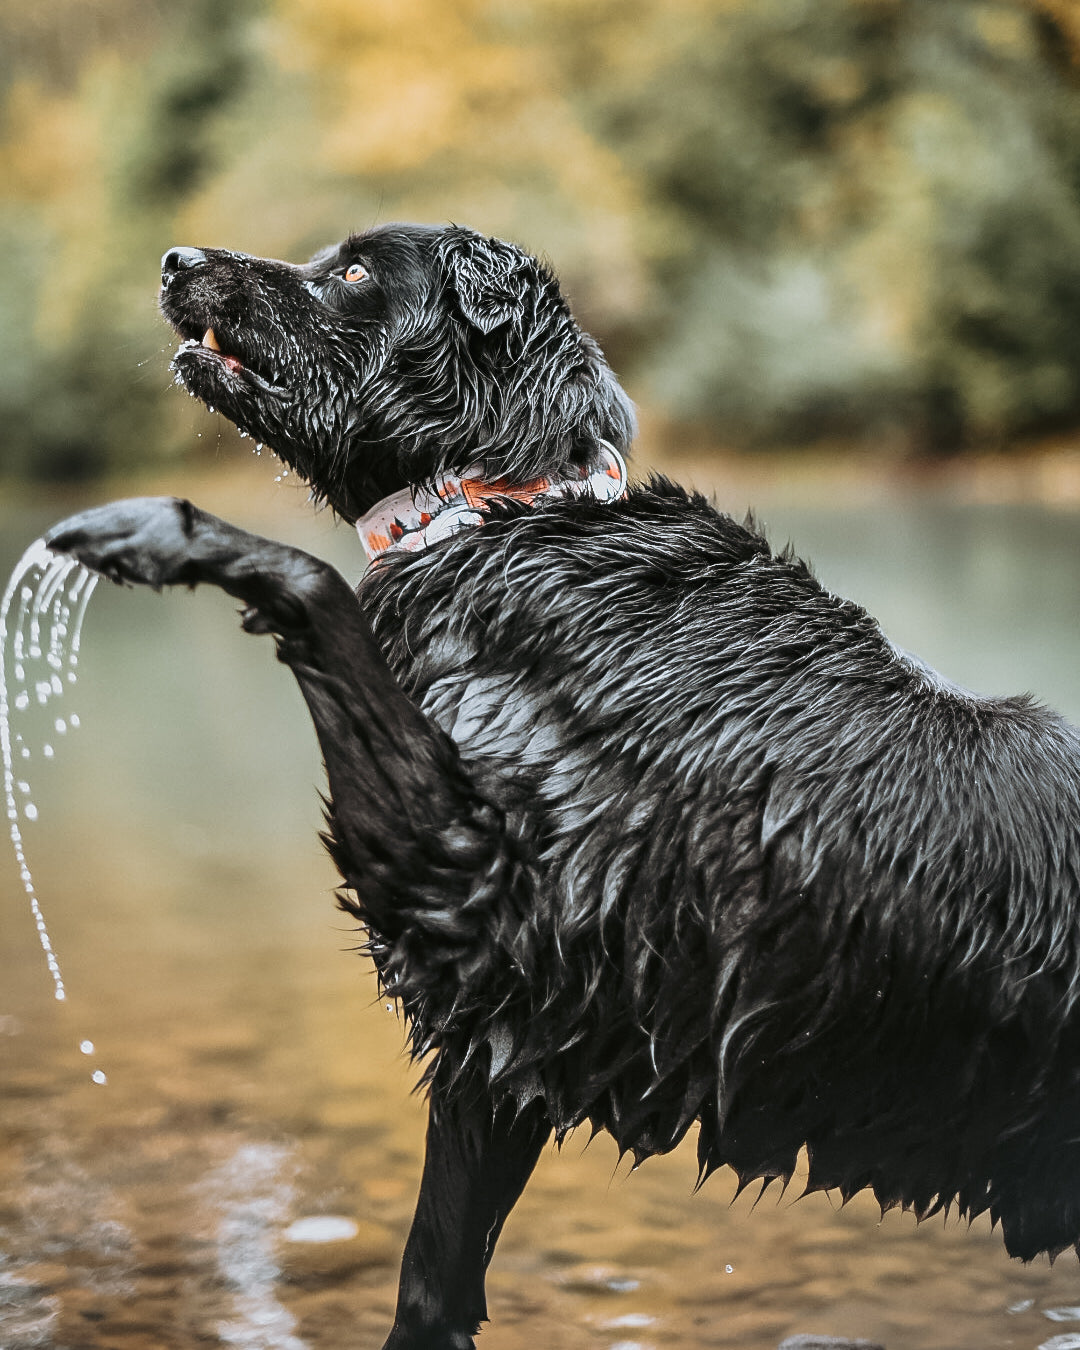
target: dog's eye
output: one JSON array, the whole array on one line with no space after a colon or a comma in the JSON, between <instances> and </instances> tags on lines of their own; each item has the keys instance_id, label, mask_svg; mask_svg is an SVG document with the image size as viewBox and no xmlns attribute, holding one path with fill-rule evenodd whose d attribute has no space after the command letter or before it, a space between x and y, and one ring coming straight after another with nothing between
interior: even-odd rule
<instances>
[{"instance_id":1,"label":"dog's eye","mask_svg":"<svg viewBox=\"0 0 1080 1350\"><path fill-rule=\"evenodd\" d=\"M354 262L348 266L344 273L344 279L348 282L356 283L366 279L368 275L367 271L358 263Z\"/></svg>"}]
</instances>

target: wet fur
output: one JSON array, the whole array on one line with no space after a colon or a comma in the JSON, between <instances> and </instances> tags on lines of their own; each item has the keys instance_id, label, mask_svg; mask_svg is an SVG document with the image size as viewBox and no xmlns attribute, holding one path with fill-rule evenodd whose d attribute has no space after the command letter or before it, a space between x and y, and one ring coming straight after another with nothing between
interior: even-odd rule
<instances>
[{"instance_id":1,"label":"wet fur","mask_svg":"<svg viewBox=\"0 0 1080 1350\"><path fill-rule=\"evenodd\" d=\"M116 503L57 527L52 543L122 581L218 584L247 603L246 627L274 632L310 706L331 781L328 842L344 878L342 902L365 926L384 988L404 1003L415 1053L426 1057L431 1116L421 1196L405 1256L392 1348L466 1347L485 1313L482 1278L500 1229L547 1139L583 1124L607 1131L638 1160L673 1148L696 1121L701 1176L729 1163L743 1181L791 1178L801 1146L809 1147L811 1188L871 1189L883 1206L992 1214L1016 1256L1059 1251L1080 1239L1080 915L1080 743L1069 725L1026 699L978 699L897 650L862 609L825 591L802 562L678 486L656 478L611 507L585 501L496 505L482 528L372 568L356 593L318 561L175 502ZM244 372L197 348L182 349L175 366L184 385L272 447L350 521L386 492L477 461L516 482L587 458L600 436L625 449L634 431L630 407L593 341L575 326L549 270L511 246L461 230L394 226L352 238L301 267L211 249L168 271L162 309L187 339L210 327ZM343 279L355 259L369 275L356 287Z\"/></svg>"}]
</instances>

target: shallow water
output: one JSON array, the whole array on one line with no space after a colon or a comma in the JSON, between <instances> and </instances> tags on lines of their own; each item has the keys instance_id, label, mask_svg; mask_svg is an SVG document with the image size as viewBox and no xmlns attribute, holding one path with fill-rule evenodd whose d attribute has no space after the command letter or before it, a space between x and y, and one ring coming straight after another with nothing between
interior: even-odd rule
<instances>
[{"instance_id":1,"label":"shallow water","mask_svg":"<svg viewBox=\"0 0 1080 1350\"><path fill-rule=\"evenodd\" d=\"M0 1347L4 1350L139 1350L212 1345L281 1350L379 1346L391 1317L397 1263L418 1181L424 1114L401 1056L402 1032L330 898L334 877L318 846L320 767L304 706L268 642L240 634L231 601L217 593L154 595L101 586L84 626L77 700L83 728L52 761L36 761L32 792L40 814L24 831L27 853L64 969L68 1000L57 1004L14 860L0 853ZM733 1180L722 1172L695 1197L692 1147L627 1175L608 1140L576 1138L547 1156L506 1228L489 1281L491 1350L531 1347L770 1347L795 1330L869 1336L903 1350L1080 1344L1080 1269L1071 1257L1026 1268L1008 1261L987 1224L915 1223L860 1199L842 1211L823 1196L732 1200ZM988 691L1031 690L1080 718L1080 518L1036 509L952 508L913 498L848 513L763 505L774 540L794 539L828 585L869 605L894 637L961 682ZM331 532L288 495L275 516L263 499L224 512L253 528L304 542L355 572L359 551L346 531ZM60 511L0 514L3 571ZM321 1215L352 1220L355 1236L323 1243L290 1240L294 1221ZM108 1072L107 1087L91 1085L79 1043L90 1038ZM211 486L198 500L220 511Z\"/></svg>"}]
</instances>

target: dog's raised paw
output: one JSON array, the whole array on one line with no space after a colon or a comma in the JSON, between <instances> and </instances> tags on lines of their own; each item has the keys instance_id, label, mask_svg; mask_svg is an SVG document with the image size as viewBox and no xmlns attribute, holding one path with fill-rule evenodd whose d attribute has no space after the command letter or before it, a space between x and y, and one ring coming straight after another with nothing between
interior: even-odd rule
<instances>
[{"instance_id":1,"label":"dog's raised paw","mask_svg":"<svg viewBox=\"0 0 1080 1350\"><path fill-rule=\"evenodd\" d=\"M88 568L118 583L149 585L154 588L185 581L185 564L190 555L193 526L196 510L188 501L170 497L127 499L92 508L60 522L47 533L45 543L53 552L71 555Z\"/></svg>"}]
</instances>

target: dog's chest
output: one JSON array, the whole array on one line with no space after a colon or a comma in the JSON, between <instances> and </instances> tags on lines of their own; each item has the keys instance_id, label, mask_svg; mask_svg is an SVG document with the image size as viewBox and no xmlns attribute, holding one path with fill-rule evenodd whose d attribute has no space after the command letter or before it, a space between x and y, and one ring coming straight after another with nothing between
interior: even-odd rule
<instances>
[{"instance_id":1,"label":"dog's chest","mask_svg":"<svg viewBox=\"0 0 1080 1350\"><path fill-rule=\"evenodd\" d=\"M582 711L572 697L560 697L557 690L531 678L527 672L478 672L467 661L449 670L445 667L418 681L421 689L418 700L425 713L453 739L473 771L489 791L494 790L505 805L517 804L529 811L541 810L555 798L570 797L580 801L591 766L584 744L592 738L582 729Z\"/></svg>"},{"instance_id":2,"label":"dog's chest","mask_svg":"<svg viewBox=\"0 0 1080 1350\"><path fill-rule=\"evenodd\" d=\"M638 719L628 719L625 697L626 651L616 658L607 644L588 641L589 622L569 622L566 611L524 599L520 590L496 592L490 575L481 596L452 586L398 587L392 603L381 586L372 613L377 635L398 680L430 719L456 743L477 784L502 805L530 818L542 834L561 833L615 797L632 791L635 761L638 767L651 737ZM633 754L618 753L632 740Z\"/></svg>"}]
</instances>

